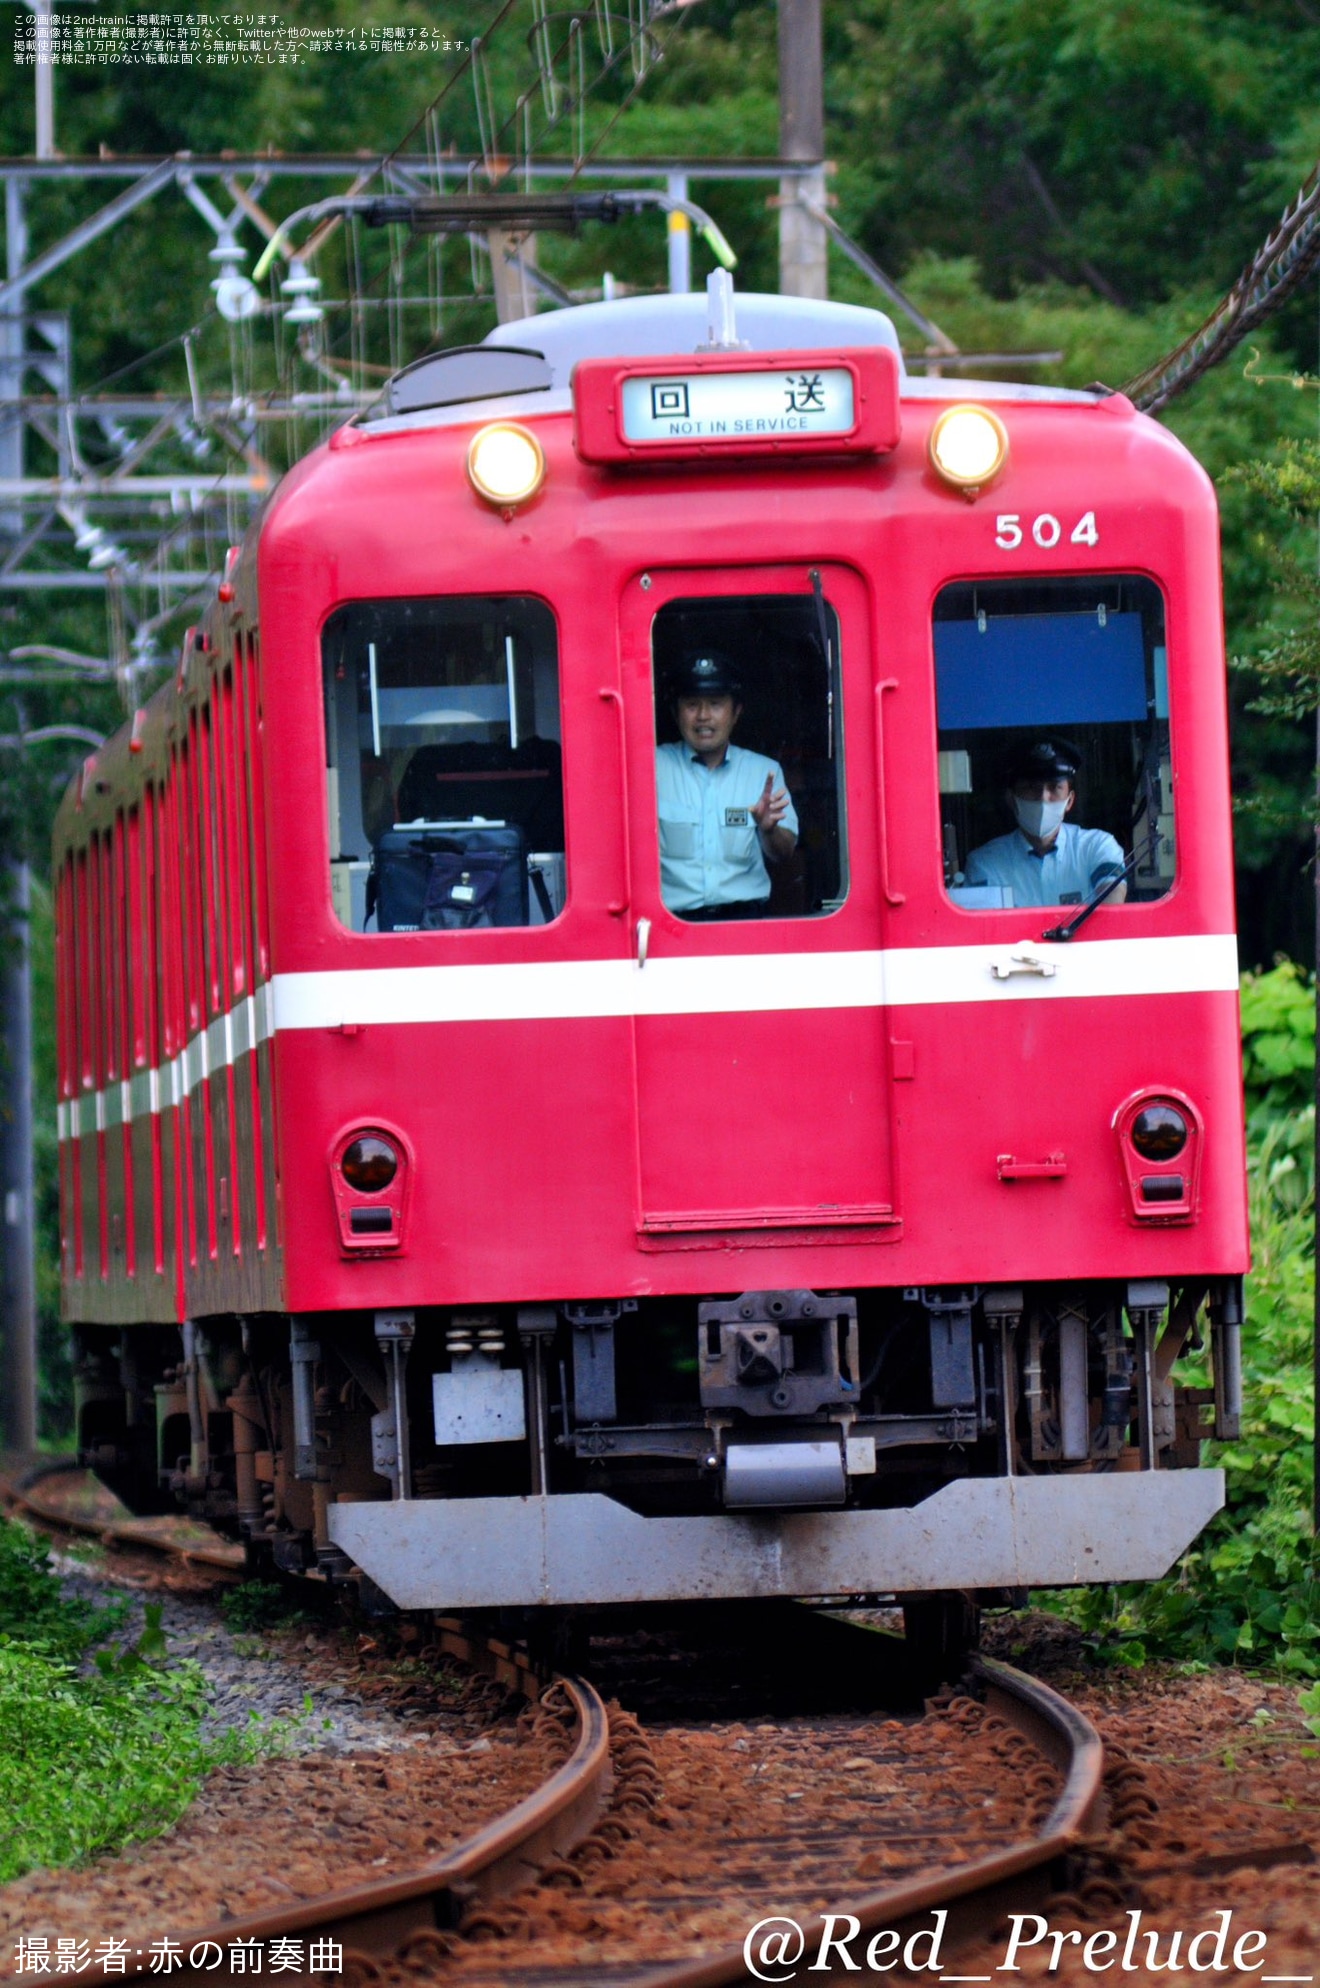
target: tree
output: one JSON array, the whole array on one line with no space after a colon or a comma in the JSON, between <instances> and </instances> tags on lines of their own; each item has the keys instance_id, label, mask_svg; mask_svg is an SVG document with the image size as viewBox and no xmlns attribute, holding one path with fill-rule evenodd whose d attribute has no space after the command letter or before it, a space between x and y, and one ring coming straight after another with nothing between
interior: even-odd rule
<instances>
[{"instance_id":1,"label":"tree","mask_svg":"<svg viewBox=\"0 0 1320 1988\"><path fill-rule=\"evenodd\" d=\"M1262 644L1242 665L1261 681L1250 708L1294 722L1310 717L1320 702L1320 571L1317 567L1315 523L1320 513L1320 445L1311 440L1286 441L1273 459L1247 461L1237 472L1238 480L1264 502L1273 523L1283 531L1280 538L1261 537L1277 598L1275 613L1264 624ZM1320 381L1302 381L1303 385L1320 386Z\"/></svg>"},{"instance_id":2,"label":"tree","mask_svg":"<svg viewBox=\"0 0 1320 1988\"><path fill-rule=\"evenodd\" d=\"M1316 523L1320 516L1320 445L1310 439L1285 445L1272 459L1247 461L1240 469L1240 480L1261 499L1282 535L1268 544L1279 610L1267 637L1247 665L1260 684L1251 708L1314 732L1316 740L1316 780L1312 808L1315 890L1320 899L1320 572L1317 567ZM1315 1280L1314 1353L1314 1401L1320 1401L1320 1275ZM1313 1513L1320 1528L1320 1434L1314 1444ZM1317 1090L1315 1177L1320 1182L1320 1094ZM1299 376L1293 383L1300 387L1320 388L1320 381ZM1315 964L1320 970L1320 920L1317 916ZM1320 1005L1320 974L1317 970L1315 998Z\"/></svg>"}]
</instances>

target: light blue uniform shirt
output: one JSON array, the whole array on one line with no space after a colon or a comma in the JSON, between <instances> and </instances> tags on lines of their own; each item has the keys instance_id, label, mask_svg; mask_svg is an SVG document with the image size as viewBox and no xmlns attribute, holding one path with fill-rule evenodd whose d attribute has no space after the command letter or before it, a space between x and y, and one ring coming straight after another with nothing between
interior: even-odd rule
<instances>
[{"instance_id":1,"label":"light blue uniform shirt","mask_svg":"<svg viewBox=\"0 0 1320 1988\"><path fill-rule=\"evenodd\" d=\"M669 910L680 913L708 906L764 901L770 894L770 880L751 808L760 800L768 774L775 792L788 787L778 762L730 743L722 763L710 770L683 742L659 745L656 766L662 897ZM799 822L790 800L780 824L796 836Z\"/></svg>"},{"instance_id":2,"label":"light blue uniform shirt","mask_svg":"<svg viewBox=\"0 0 1320 1988\"><path fill-rule=\"evenodd\" d=\"M1017 829L972 851L966 865L966 882L1008 888L1014 906L1049 906L1084 902L1103 881L1123 870L1125 859L1119 842L1105 830L1080 828L1064 821L1052 846L1040 856Z\"/></svg>"}]
</instances>

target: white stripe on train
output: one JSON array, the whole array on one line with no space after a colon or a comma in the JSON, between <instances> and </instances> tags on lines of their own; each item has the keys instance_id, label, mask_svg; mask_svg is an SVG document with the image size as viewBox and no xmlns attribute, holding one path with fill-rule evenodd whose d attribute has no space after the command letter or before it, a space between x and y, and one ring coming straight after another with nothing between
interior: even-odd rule
<instances>
[{"instance_id":1,"label":"white stripe on train","mask_svg":"<svg viewBox=\"0 0 1320 1988\"><path fill-rule=\"evenodd\" d=\"M232 1063L278 1032L369 1026L777 1012L1126 997L1237 991L1239 970L1235 937L1231 933L1085 941L1051 946L1026 938L1021 943L864 951L667 958L651 954L644 968L632 959L390 967L279 974L199 1033L171 1064L59 1104L56 1129L62 1141L176 1104L212 1071ZM139 1084L142 1075L149 1079L145 1101Z\"/></svg>"}]
</instances>

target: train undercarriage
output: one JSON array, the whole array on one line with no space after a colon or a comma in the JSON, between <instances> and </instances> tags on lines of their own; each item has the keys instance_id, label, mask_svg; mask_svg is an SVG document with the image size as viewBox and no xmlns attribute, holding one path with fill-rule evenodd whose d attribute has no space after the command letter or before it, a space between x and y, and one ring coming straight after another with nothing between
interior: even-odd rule
<instances>
[{"instance_id":1,"label":"train undercarriage","mask_svg":"<svg viewBox=\"0 0 1320 1988\"><path fill-rule=\"evenodd\" d=\"M76 1405L80 1456L136 1510L181 1508L246 1541L252 1565L368 1582L399 1606L524 1606L757 1594L918 1594L1149 1576L1165 1569L1222 1501L1220 1472L1198 1469L1202 1439L1236 1435L1240 1408L1241 1281L1234 1278L836 1292L755 1290L731 1296L189 1320L181 1326L77 1327Z\"/></svg>"}]
</instances>

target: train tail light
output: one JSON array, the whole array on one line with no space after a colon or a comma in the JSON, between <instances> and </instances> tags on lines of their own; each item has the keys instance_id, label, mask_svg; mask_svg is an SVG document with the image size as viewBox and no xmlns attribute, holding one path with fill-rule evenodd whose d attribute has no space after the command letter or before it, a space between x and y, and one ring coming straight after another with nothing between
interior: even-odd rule
<instances>
[{"instance_id":1,"label":"train tail light","mask_svg":"<svg viewBox=\"0 0 1320 1988\"><path fill-rule=\"evenodd\" d=\"M984 408L971 405L956 405L945 410L934 424L929 443L929 455L932 466L943 480L970 498L974 496L999 473L1008 459L1009 443L1007 430L998 416Z\"/></svg>"},{"instance_id":2,"label":"train tail light","mask_svg":"<svg viewBox=\"0 0 1320 1988\"><path fill-rule=\"evenodd\" d=\"M1202 1133L1201 1117L1189 1100L1181 1094L1143 1092L1127 1100L1114 1119L1132 1217L1140 1224L1194 1221L1198 1213Z\"/></svg>"},{"instance_id":3,"label":"train tail light","mask_svg":"<svg viewBox=\"0 0 1320 1988\"><path fill-rule=\"evenodd\" d=\"M1130 1133L1131 1142L1142 1158L1155 1163L1176 1159L1186 1146L1189 1130L1186 1118L1175 1106L1164 1100L1144 1105L1133 1121Z\"/></svg>"},{"instance_id":4,"label":"train tail light","mask_svg":"<svg viewBox=\"0 0 1320 1988\"><path fill-rule=\"evenodd\" d=\"M412 1170L409 1146L395 1127L372 1126L346 1129L334 1140L329 1157L331 1181L342 1251L349 1255L392 1253L403 1247Z\"/></svg>"},{"instance_id":5,"label":"train tail light","mask_svg":"<svg viewBox=\"0 0 1320 1988\"><path fill-rule=\"evenodd\" d=\"M390 1141L377 1134L365 1134L352 1140L342 1158L341 1169L350 1187L361 1194L376 1194L388 1187L397 1175L399 1160L398 1152Z\"/></svg>"}]
</instances>

